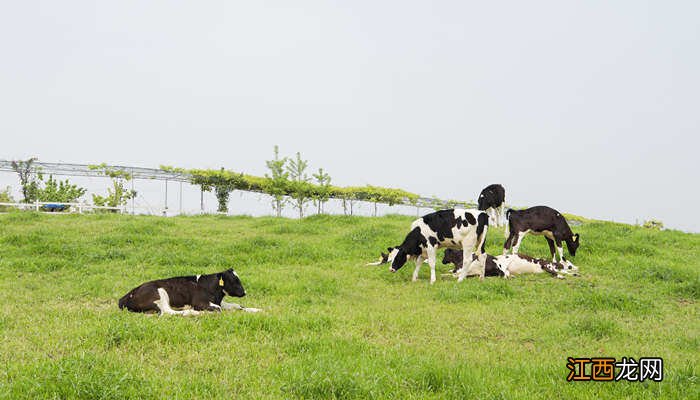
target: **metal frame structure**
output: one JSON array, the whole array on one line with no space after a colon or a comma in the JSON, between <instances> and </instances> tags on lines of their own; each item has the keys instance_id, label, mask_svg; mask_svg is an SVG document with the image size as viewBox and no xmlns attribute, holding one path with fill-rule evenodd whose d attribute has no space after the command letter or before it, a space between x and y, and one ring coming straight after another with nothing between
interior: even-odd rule
<instances>
[{"instance_id":1,"label":"metal frame structure","mask_svg":"<svg viewBox=\"0 0 700 400\"><path fill-rule=\"evenodd\" d=\"M86 164L52 163L35 161L32 165L36 167L36 170L46 174L69 176L106 177L100 170ZM106 168L131 174L134 179L166 180L167 181L190 182L190 175L185 173L173 172L167 171L160 169L126 166L105 165ZM0 160L0 171L5 171L14 172L12 165L12 161L4 160Z\"/></svg>"},{"instance_id":2,"label":"metal frame structure","mask_svg":"<svg viewBox=\"0 0 700 400\"><path fill-rule=\"evenodd\" d=\"M191 184L191 175L185 172L166 171L162 169L112 165L99 165L115 171L121 171L131 175L131 189L134 190L134 183L135 179L165 181L165 193L163 214L166 215L168 208L168 181L179 182L179 209L182 214L182 183ZM102 172L102 168L97 168L88 164L54 163L35 161L32 165L36 170L46 174L61 176L77 176L107 178ZM421 197L412 203L406 200L395 205L411 206L416 207L416 213L419 214L421 208L428 208L435 209L436 202L443 202L440 199ZM0 172L14 172L11 160L0 160ZM204 211L203 190L200 194L200 208ZM134 198L131 198L131 213L135 212ZM468 202L461 202L456 204L468 207L472 205ZM263 193L258 191L248 190L252 192ZM376 214L376 202L374 211Z\"/></svg>"}]
</instances>

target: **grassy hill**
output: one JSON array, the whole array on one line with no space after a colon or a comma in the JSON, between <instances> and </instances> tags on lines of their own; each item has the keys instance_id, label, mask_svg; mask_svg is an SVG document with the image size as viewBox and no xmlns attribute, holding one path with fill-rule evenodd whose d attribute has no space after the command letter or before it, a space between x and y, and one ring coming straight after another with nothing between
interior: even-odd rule
<instances>
[{"instance_id":1,"label":"grassy hill","mask_svg":"<svg viewBox=\"0 0 700 400\"><path fill-rule=\"evenodd\" d=\"M0 364L0 398L183 398L354 398L439 399L698 398L700 257L700 235L669 231L656 231L606 222L587 222L575 228L583 243L575 260L583 276L559 281L543 274L512 279L467 280L459 284L445 275L430 287L428 266L423 267L419 283L410 282L411 264L392 275L386 266L366 267L386 246L399 244L413 218L401 216L375 218L334 216L311 217L302 220L213 216L169 218L109 215L48 215L19 213L0 215ZM240 303L266 310L261 314L227 312L188 318L146 316L117 310L117 298L145 280L188 274L211 273L234 266L249 293ZM566 357L664 357L664 382L567 382ZM530 255L549 256L545 239L528 236L520 250ZM490 229L486 251L500 255L504 239L502 230Z\"/></svg>"}]
</instances>

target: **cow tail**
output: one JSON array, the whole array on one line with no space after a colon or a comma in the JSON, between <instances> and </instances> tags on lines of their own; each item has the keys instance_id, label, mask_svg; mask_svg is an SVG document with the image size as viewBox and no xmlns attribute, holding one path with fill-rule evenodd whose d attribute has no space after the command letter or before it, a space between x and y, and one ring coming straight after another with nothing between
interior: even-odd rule
<instances>
[{"instance_id":1,"label":"cow tail","mask_svg":"<svg viewBox=\"0 0 700 400\"><path fill-rule=\"evenodd\" d=\"M510 209L506 210L505 217L506 215L506 222L505 226L504 235L506 239L509 237L510 233L510 215L513 210L509 208Z\"/></svg>"}]
</instances>

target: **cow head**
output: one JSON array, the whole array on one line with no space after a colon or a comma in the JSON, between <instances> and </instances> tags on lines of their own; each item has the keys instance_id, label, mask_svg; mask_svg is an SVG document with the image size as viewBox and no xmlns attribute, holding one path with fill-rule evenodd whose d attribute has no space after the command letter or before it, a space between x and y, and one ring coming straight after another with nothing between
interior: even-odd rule
<instances>
[{"instance_id":1,"label":"cow head","mask_svg":"<svg viewBox=\"0 0 700 400\"><path fill-rule=\"evenodd\" d=\"M246 293L240 280L236 273L233 269L229 269L220 274L219 284L222 288L225 294L234 297L242 297L246 295Z\"/></svg>"},{"instance_id":2,"label":"cow head","mask_svg":"<svg viewBox=\"0 0 700 400\"><path fill-rule=\"evenodd\" d=\"M452 272L455 273L463 266L463 251L454 249L448 248L445 251L442 261L442 263L446 265L451 263L455 265L453 269Z\"/></svg>"},{"instance_id":3,"label":"cow head","mask_svg":"<svg viewBox=\"0 0 700 400\"><path fill-rule=\"evenodd\" d=\"M579 246L579 234L573 234L571 238L566 240L567 247L569 252L571 256L575 256L576 251Z\"/></svg>"},{"instance_id":4,"label":"cow head","mask_svg":"<svg viewBox=\"0 0 700 400\"><path fill-rule=\"evenodd\" d=\"M389 257L391 260L390 272L395 272L403 266L406 262L408 258L408 253L404 249L399 247L400 248L395 248L389 253Z\"/></svg>"}]
</instances>

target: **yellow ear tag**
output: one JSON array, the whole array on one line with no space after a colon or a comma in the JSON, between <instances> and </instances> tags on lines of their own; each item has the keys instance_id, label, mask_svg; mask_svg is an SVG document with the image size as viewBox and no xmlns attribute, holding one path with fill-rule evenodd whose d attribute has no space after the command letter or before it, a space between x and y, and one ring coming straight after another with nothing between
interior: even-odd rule
<instances>
[{"instance_id":1,"label":"yellow ear tag","mask_svg":"<svg viewBox=\"0 0 700 400\"><path fill-rule=\"evenodd\" d=\"M224 282L222 278L220 278L219 281L219 286L223 286L222 287L224 286Z\"/></svg>"}]
</instances>

